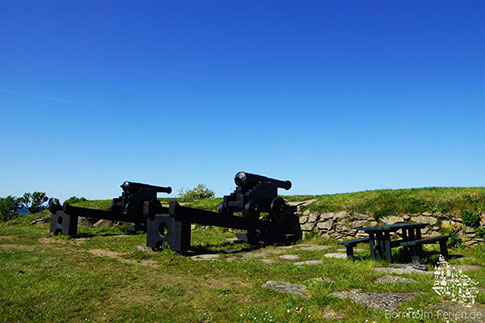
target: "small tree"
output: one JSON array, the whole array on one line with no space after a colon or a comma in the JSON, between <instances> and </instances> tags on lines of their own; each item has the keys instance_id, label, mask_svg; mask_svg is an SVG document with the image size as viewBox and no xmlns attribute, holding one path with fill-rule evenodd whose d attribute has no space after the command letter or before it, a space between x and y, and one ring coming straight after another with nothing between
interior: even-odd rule
<instances>
[{"instance_id":1,"label":"small tree","mask_svg":"<svg viewBox=\"0 0 485 323\"><path fill-rule=\"evenodd\" d=\"M0 197L0 210L1 216L4 221L8 221L11 218L16 214L18 208L20 207L21 203L19 198L10 195L6 197Z\"/></svg>"},{"instance_id":2,"label":"small tree","mask_svg":"<svg viewBox=\"0 0 485 323\"><path fill-rule=\"evenodd\" d=\"M44 203L48 201L48 198L45 192L35 192L33 193L25 193L21 199L20 197L20 200L22 204L29 212L30 213L35 213L40 211L46 207Z\"/></svg>"},{"instance_id":3,"label":"small tree","mask_svg":"<svg viewBox=\"0 0 485 323\"><path fill-rule=\"evenodd\" d=\"M178 196L182 198L193 199L197 199L212 198L216 195L215 194L212 190L208 189L206 185L204 184L199 184L198 186L194 188L189 190L182 189L178 191Z\"/></svg>"}]
</instances>

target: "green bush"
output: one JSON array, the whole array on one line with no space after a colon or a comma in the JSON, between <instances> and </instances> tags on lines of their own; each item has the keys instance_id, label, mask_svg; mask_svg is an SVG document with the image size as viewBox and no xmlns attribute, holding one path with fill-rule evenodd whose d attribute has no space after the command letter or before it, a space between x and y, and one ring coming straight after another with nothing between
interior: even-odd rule
<instances>
[{"instance_id":1,"label":"green bush","mask_svg":"<svg viewBox=\"0 0 485 323\"><path fill-rule=\"evenodd\" d=\"M480 223L480 217L478 214L470 212L467 210L463 212L462 219L463 224L464 224L470 227L478 227Z\"/></svg>"},{"instance_id":2,"label":"green bush","mask_svg":"<svg viewBox=\"0 0 485 323\"><path fill-rule=\"evenodd\" d=\"M179 190L178 195L180 198L191 199L199 199L212 198L216 195L215 194L212 190L208 189L206 185L204 184L199 184L198 186L192 189L188 190L183 189Z\"/></svg>"},{"instance_id":3,"label":"green bush","mask_svg":"<svg viewBox=\"0 0 485 323\"><path fill-rule=\"evenodd\" d=\"M453 248L461 248L465 246L462 240L458 235L459 230L457 229L445 228L441 228L439 233L446 235L450 235L450 236L447 241L447 246Z\"/></svg>"},{"instance_id":4,"label":"green bush","mask_svg":"<svg viewBox=\"0 0 485 323\"><path fill-rule=\"evenodd\" d=\"M460 248L464 247L464 245L462 239L457 237L456 235L451 235L448 240L447 242L447 246L453 248Z\"/></svg>"},{"instance_id":5,"label":"green bush","mask_svg":"<svg viewBox=\"0 0 485 323\"><path fill-rule=\"evenodd\" d=\"M21 206L21 202L19 198L10 195L6 197L0 197L0 212L1 218L5 221L7 221L13 217L16 213L17 209Z\"/></svg>"}]
</instances>

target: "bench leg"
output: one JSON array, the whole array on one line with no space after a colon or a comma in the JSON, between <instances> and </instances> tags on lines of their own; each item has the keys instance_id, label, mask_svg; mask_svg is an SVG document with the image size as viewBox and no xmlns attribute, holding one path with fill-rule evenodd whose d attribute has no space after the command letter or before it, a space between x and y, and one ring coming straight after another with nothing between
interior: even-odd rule
<instances>
[{"instance_id":1,"label":"bench leg","mask_svg":"<svg viewBox=\"0 0 485 323\"><path fill-rule=\"evenodd\" d=\"M408 230L404 229L402 231L402 237L403 241L408 241L408 238L407 231ZM405 246L403 248L405 254L408 254L409 252L409 247Z\"/></svg>"},{"instance_id":2,"label":"bench leg","mask_svg":"<svg viewBox=\"0 0 485 323\"><path fill-rule=\"evenodd\" d=\"M418 249L416 245L413 245L409 248L411 248L412 262L414 264L420 264L420 260L419 253Z\"/></svg>"},{"instance_id":3,"label":"bench leg","mask_svg":"<svg viewBox=\"0 0 485 323\"><path fill-rule=\"evenodd\" d=\"M418 228L416 228L416 240L418 240L422 238L421 234L421 230ZM423 246L421 245L417 245L418 251L422 256L423 254Z\"/></svg>"},{"instance_id":4,"label":"bench leg","mask_svg":"<svg viewBox=\"0 0 485 323\"><path fill-rule=\"evenodd\" d=\"M376 242L378 250L377 259L380 260L384 258L384 238L382 233L381 232L377 232L379 233L376 233Z\"/></svg>"},{"instance_id":5,"label":"bench leg","mask_svg":"<svg viewBox=\"0 0 485 323\"><path fill-rule=\"evenodd\" d=\"M392 263L391 242L390 244L390 234L387 230L385 233L385 253L386 259L388 263Z\"/></svg>"},{"instance_id":6,"label":"bench leg","mask_svg":"<svg viewBox=\"0 0 485 323\"><path fill-rule=\"evenodd\" d=\"M374 233L369 233L369 238L370 238L369 242L370 246L370 252L371 260L373 260L374 261L376 257L375 252L376 247L374 237Z\"/></svg>"},{"instance_id":7,"label":"bench leg","mask_svg":"<svg viewBox=\"0 0 485 323\"><path fill-rule=\"evenodd\" d=\"M440 247L440 251L442 256L446 259L450 258L449 257L447 248L446 239L443 239L439 241Z\"/></svg>"},{"instance_id":8,"label":"bench leg","mask_svg":"<svg viewBox=\"0 0 485 323\"><path fill-rule=\"evenodd\" d=\"M354 261L353 260L353 245L347 245L346 247L347 259Z\"/></svg>"},{"instance_id":9,"label":"bench leg","mask_svg":"<svg viewBox=\"0 0 485 323\"><path fill-rule=\"evenodd\" d=\"M415 236L414 231L413 229L408 229L408 234L407 236L409 241L415 240Z\"/></svg>"}]
</instances>

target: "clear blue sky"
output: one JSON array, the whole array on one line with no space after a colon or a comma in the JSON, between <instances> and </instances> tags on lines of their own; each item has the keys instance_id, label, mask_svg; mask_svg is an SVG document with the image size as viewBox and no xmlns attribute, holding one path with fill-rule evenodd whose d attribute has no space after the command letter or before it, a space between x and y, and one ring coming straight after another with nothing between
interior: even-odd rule
<instances>
[{"instance_id":1,"label":"clear blue sky","mask_svg":"<svg viewBox=\"0 0 485 323\"><path fill-rule=\"evenodd\" d=\"M234 190L234 173L241 170L292 181L294 188L284 194L323 194L385 188L404 188L434 186L484 186L485 179L485 2L209 2L41 2L1 1L0 6L0 100L1 116L0 139L0 195L20 195L29 191L43 191L62 200L73 195L96 199L107 199L120 195L119 185L125 180L172 186L175 190L205 183L220 197Z\"/></svg>"}]
</instances>

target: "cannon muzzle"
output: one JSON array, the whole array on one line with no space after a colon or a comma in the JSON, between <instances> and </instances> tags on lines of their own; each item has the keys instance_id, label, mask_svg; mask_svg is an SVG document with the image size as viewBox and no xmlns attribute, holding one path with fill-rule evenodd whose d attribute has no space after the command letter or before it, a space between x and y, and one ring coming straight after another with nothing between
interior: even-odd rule
<instances>
[{"instance_id":1,"label":"cannon muzzle","mask_svg":"<svg viewBox=\"0 0 485 323\"><path fill-rule=\"evenodd\" d=\"M237 186L245 187L246 188L250 188L254 186L260 182L271 182L275 184L278 188L282 188L288 190L292 187L292 183L289 181L284 181L278 180L255 174L247 173L243 171L239 171L236 175L234 180Z\"/></svg>"},{"instance_id":2,"label":"cannon muzzle","mask_svg":"<svg viewBox=\"0 0 485 323\"><path fill-rule=\"evenodd\" d=\"M170 194L172 192L172 188L170 187L164 187L151 185L147 184L125 181L121 186L124 192L133 193L133 192L142 191L147 191L162 192Z\"/></svg>"}]
</instances>

